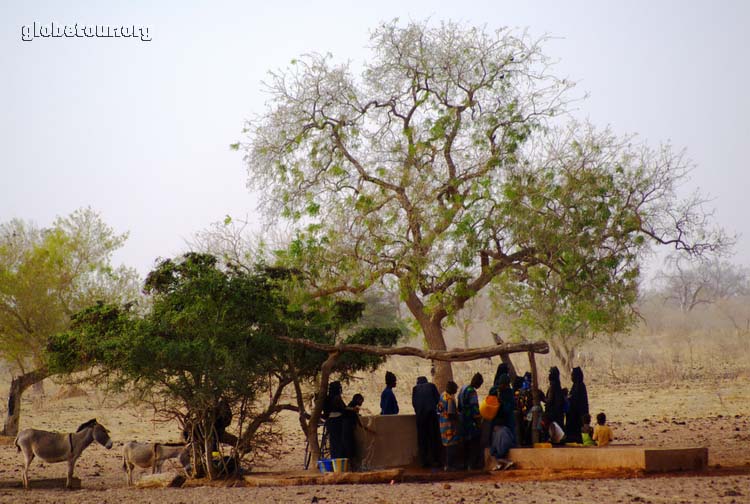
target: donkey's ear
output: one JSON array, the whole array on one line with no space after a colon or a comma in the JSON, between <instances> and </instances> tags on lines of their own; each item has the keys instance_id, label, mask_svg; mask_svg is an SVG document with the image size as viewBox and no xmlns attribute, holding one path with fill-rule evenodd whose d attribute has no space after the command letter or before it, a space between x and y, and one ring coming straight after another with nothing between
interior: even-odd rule
<instances>
[{"instance_id":1,"label":"donkey's ear","mask_svg":"<svg viewBox=\"0 0 750 504\"><path fill-rule=\"evenodd\" d=\"M90 427L97 424L97 422L95 418L92 419L84 423L79 426L76 432L79 432L84 429L88 427Z\"/></svg>"}]
</instances>

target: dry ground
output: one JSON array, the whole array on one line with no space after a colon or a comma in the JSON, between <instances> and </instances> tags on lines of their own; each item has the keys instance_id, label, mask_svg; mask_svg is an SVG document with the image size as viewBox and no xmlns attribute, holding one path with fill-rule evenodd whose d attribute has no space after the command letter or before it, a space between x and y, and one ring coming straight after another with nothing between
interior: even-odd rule
<instances>
[{"instance_id":1,"label":"dry ground","mask_svg":"<svg viewBox=\"0 0 750 504\"><path fill-rule=\"evenodd\" d=\"M607 411L619 443L658 446L708 446L711 469L701 474L654 476L626 472L601 474L591 472L511 471L505 473L476 475L461 481L383 485L319 486L272 488L228 488L206 487L184 489L140 490L126 488L120 457L122 443L132 439L167 441L178 439L176 425L157 423L146 410L135 408L91 389L86 397L60 399L26 397L21 425L67 432L93 416L111 430L116 445L110 452L97 445L87 450L77 464L76 475L82 479L83 491L65 491L61 489L24 491L11 486L20 482L21 457L11 445L0 445L0 503L22 502L91 504L105 503L280 502L309 503L314 500L326 504L345 502L387 503L392 502L521 502L525 504L546 503L750 503L750 378L739 377L730 381L662 386L588 385L592 412ZM282 417L286 448L281 456L255 466L254 471L299 470L302 459L303 442L294 414ZM64 477L65 464L43 464L35 460L31 469L31 479ZM404 377L397 392L403 410L408 410L411 377ZM372 413L376 408L375 392L366 390L367 405Z\"/></svg>"}]
</instances>

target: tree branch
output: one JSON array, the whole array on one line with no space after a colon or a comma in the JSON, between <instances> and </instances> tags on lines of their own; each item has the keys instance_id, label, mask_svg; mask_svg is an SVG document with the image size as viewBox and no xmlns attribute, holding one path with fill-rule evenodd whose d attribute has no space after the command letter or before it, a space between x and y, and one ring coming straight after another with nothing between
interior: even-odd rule
<instances>
[{"instance_id":1,"label":"tree branch","mask_svg":"<svg viewBox=\"0 0 750 504\"><path fill-rule=\"evenodd\" d=\"M549 352L548 342L542 341L527 343L508 343L486 347L482 347L465 350L425 350L413 347L382 347L373 345L353 344L342 344L332 345L320 343L305 339L299 339L280 336L280 340L305 347L330 353L338 353L351 352L385 356L392 355L399 355L420 357L426 359L449 362L464 362L506 354L525 352L532 352L544 354Z\"/></svg>"}]
</instances>

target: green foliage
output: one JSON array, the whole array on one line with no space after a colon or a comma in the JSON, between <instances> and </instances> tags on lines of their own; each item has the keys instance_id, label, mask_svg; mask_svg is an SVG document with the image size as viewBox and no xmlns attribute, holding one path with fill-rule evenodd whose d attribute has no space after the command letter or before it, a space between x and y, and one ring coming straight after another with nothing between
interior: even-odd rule
<instances>
[{"instance_id":1,"label":"green foliage","mask_svg":"<svg viewBox=\"0 0 750 504\"><path fill-rule=\"evenodd\" d=\"M48 337L69 327L72 314L100 300L118 303L136 299L138 295L136 271L124 267L114 268L111 264L111 254L123 245L128 234L118 235L104 223L96 212L86 207L65 217L57 219L50 228L42 229L20 220L13 220L0 225L0 356L23 372L29 366L41 366L44 361L44 348Z\"/></svg>"},{"instance_id":2,"label":"green foliage","mask_svg":"<svg viewBox=\"0 0 750 504\"><path fill-rule=\"evenodd\" d=\"M362 317L364 303L329 299L306 300L300 281L293 270L260 265L253 268L223 267L213 255L189 252L180 258L162 260L146 279L144 289L151 297L150 311L141 315L113 305L99 304L78 313L70 330L50 338L48 346L49 366L59 372L72 372L82 367L96 365L111 386L132 391L142 399L160 397L161 413L177 419L192 432L210 432L221 399L247 422L257 418L255 429L273 419L279 397L258 410L263 395L258 393L273 384L281 390L294 380L301 382L314 379L327 355L284 342L278 337L303 338L334 344L341 333L344 340L377 344L393 344L400 333L397 329L362 329L347 336L342 332ZM364 355L351 355L336 368L344 375L363 369L373 369L383 361Z\"/></svg>"},{"instance_id":3,"label":"green foliage","mask_svg":"<svg viewBox=\"0 0 750 504\"><path fill-rule=\"evenodd\" d=\"M505 194L512 196L502 210L508 217L512 231L531 247L546 252L535 264L505 272L495 280L494 296L505 311L516 315L516 328L525 327L549 340L555 352L565 365L569 365L574 352L585 340L598 334L624 331L635 322L634 306L636 299L640 255L644 242L639 224L639 209L634 203L632 173L614 169L607 163L591 162L592 154L606 151L601 146L575 141L574 146L575 157L560 164L551 164L542 169L516 171L506 180ZM577 162L572 159L586 160L590 162Z\"/></svg>"},{"instance_id":4,"label":"green foliage","mask_svg":"<svg viewBox=\"0 0 750 504\"><path fill-rule=\"evenodd\" d=\"M579 297L589 289L596 297L620 290L619 302L628 303L627 287L636 280L639 262L649 243L667 244L696 255L719 249L729 241L721 230L710 228L699 197L680 199L677 189L690 164L667 145L654 149L583 124L548 120L566 113L569 81L553 76L539 41L509 30L490 31L451 23L401 23L395 21L381 25L372 33L372 54L362 72L353 72L347 63L335 64L330 56L304 55L294 67L270 75L268 109L247 125L246 156L249 186L259 189L269 220L288 219L295 232L291 245L277 258L314 278L319 292L360 292L381 282L399 292L433 348L444 346L442 327L496 277L506 274L540 296L545 292L536 279L554 278L555 288ZM575 303L560 320L605 326L596 298Z\"/></svg>"}]
</instances>

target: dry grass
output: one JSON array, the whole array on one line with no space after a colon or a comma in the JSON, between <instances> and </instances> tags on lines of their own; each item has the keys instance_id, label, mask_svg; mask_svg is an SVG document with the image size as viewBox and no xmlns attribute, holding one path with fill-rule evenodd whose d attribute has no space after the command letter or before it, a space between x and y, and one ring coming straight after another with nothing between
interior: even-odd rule
<instances>
[{"instance_id":1,"label":"dry grass","mask_svg":"<svg viewBox=\"0 0 750 504\"><path fill-rule=\"evenodd\" d=\"M56 489L25 492L15 487L20 481L20 459L13 446L0 444L0 502L34 501L44 503L70 502L77 504L136 502L214 502L238 500L252 502L310 502L314 496L328 504L342 502L422 502L438 500L473 502L497 502L523 496L525 502L596 502L633 502L632 495L656 502L724 502L723 495L731 495L737 503L750 501L750 472L750 455L747 451L750 428L750 379L740 378L710 382L693 381L683 384L631 384L593 383L588 387L593 410L607 411L618 442L654 446L708 446L712 473L681 476L677 486L667 478L642 478L640 474L524 473L512 472L504 475L478 476L448 483L379 485L313 486L262 489L202 487L177 490L139 490L126 488L120 457L123 442L133 439L148 441L174 441L179 435L176 424L157 422L148 410L131 407L120 398L87 388L88 396L56 400L35 401L31 394L24 399L22 425L65 431L73 430L78 424L94 416L110 429L117 446L110 452L97 445L85 452L75 470L85 490L71 493ZM279 457L262 460L253 470L300 471L303 455L304 441L293 413L283 413L279 418L284 443ZM427 365L408 358L393 358L385 367L398 373L401 381L396 391L403 412L409 413L411 385L418 375L430 372ZM366 410L377 413L383 370L349 384L345 393L348 397L360 389L366 394ZM60 478L65 474L64 464L40 464L35 460L31 470L31 479ZM458 380L467 379L475 369L470 363L455 367ZM488 374L494 373L495 363L479 361L479 369ZM605 478L601 483L580 485L579 479L588 477ZM716 472L716 465L735 467L731 472ZM47 384L47 396L55 395L56 385ZM609 490L606 494L600 491L603 485Z\"/></svg>"}]
</instances>

